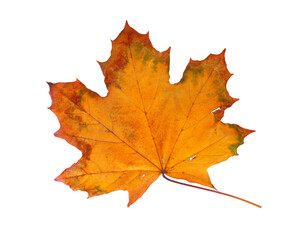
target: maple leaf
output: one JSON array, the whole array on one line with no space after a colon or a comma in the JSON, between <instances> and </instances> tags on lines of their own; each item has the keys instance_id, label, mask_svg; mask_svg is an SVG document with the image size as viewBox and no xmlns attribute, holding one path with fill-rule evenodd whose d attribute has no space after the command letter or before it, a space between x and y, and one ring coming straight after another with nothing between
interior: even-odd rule
<instances>
[{"instance_id":1,"label":"maple leaf","mask_svg":"<svg viewBox=\"0 0 297 240\"><path fill-rule=\"evenodd\" d=\"M69 143L78 148L82 153L80 160L64 171L55 180L60 181L70 186L74 190L82 190L88 192L89 197L105 194L117 190L127 190L129 194L129 206L136 201L161 174L167 179L166 175L173 178L182 179L213 188L207 170L211 166L227 159L232 156L237 154L237 147L242 144L245 137L253 131L234 124L226 124L221 122L225 109L231 106L237 99L231 97L226 89L226 84L231 75L227 69L224 56L225 50L219 55L209 55L204 61L196 61L190 60L179 83L170 85L169 78L169 57L170 49L161 53L152 46L148 34L140 34L126 23L124 29L112 43L111 57L105 62L98 62L105 77L105 82L109 91L106 97L101 97L95 92L87 88L78 80L68 83L49 83L52 102L50 109L56 114L61 126L54 135L64 139Z\"/></svg>"}]
</instances>

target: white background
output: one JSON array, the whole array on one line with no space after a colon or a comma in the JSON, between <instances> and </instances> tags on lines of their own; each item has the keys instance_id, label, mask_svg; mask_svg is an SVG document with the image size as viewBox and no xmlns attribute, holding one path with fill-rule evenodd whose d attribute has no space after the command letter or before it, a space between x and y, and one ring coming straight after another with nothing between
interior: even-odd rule
<instances>
[{"instance_id":1,"label":"white background","mask_svg":"<svg viewBox=\"0 0 297 240\"><path fill-rule=\"evenodd\" d=\"M297 239L296 226L297 207L296 186L296 88L297 43L296 30L296 8L293 1L163 1L26 1L0 1L0 54L1 158L0 239L12 239L201 239L205 240L216 239L240 240L251 239ZM53 181L61 172L79 159L81 154L78 150L53 134L60 126L53 112L47 109L51 103L46 82L74 81L77 77L88 87L104 96L107 92L102 74L96 60L105 61L110 56L111 44L110 39L115 39L124 26L126 20L140 33L150 32L151 41L157 50L164 51L171 45L171 58L170 73L172 82L178 82L190 57L200 61L212 53L218 54L226 47L226 59L229 70L234 73L227 86L231 96L241 99L225 112L224 122L236 123L246 128L255 129L256 132L247 137L244 145L239 148L239 155L208 169L212 180L218 190L239 196L263 205L261 209L230 198L170 183L160 177L136 203L127 209L128 192L120 191L88 199L86 192L73 192L67 185Z\"/></svg>"}]
</instances>

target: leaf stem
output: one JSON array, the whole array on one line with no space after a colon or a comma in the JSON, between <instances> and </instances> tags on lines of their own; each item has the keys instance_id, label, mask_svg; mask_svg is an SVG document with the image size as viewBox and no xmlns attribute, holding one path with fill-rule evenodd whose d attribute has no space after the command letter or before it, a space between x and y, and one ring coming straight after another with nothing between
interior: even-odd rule
<instances>
[{"instance_id":1,"label":"leaf stem","mask_svg":"<svg viewBox=\"0 0 297 240\"><path fill-rule=\"evenodd\" d=\"M167 180L171 182L186 186L195 188L207 191L216 193L230 197L234 198L241 201L245 202L257 207L261 208L262 206L259 205L249 201L232 195L215 190L206 188L193 185L184 183L177 181L171 179L166 176L164 172L162 172L162 176Z\"/></svg>"}]
</instances>

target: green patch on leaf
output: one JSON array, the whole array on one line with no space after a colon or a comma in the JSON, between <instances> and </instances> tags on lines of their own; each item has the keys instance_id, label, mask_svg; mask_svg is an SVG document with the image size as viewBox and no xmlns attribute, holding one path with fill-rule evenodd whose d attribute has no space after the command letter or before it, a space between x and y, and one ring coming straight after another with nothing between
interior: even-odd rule
<instances>
[{"instance_id":1,"label":"green patch on leaf","mask_svg":"<svg viewBox=\"0 0 297 240\"><path fill-rule=\"evenodd\" d=\"M231 152L233 155L237 155L237 149L239 145L240 144L232 144L228 146L230 147L229 148Z\"/></svg>"},{"instance_id":2,"label":"green patch on leaf","mask_svg":"<svg viewBox=\"0 0 297 240\"><path fill-rule=\"evenodd\" d=\"M154 54L150 51L146 49L145 48L145 53L143 59L143 63L146 64L146 62L152 59L153 55Z\"/></svg>"},{"instance_id":3,"label":"green patch on leaf","mask_svg":"<svg viewBox=\"0 0 297 240\"><path fill-rule=\"evenodd\" d=\"M168 67L168 72L169 70L169 66L170 58L169 56L165 59L154 59L153 63L153 67L152 67L155 72L157 71L157 65L160 63L165 63Z\"/></svg>"},{"instance_id":4,"label":"green patch on leaf","mask_svg":"<svg viewBox=\"0 0 297 240\"><path fill-rule=\"evenodd\" d=\"M243 143L243 138L242 134L239 134L237 138L237 139L239 143L239 145L242 145Z\"/></svg>"},{"instance_id":5,"label":"green patch on leaf","mask_svg":"<svg viewBox=\"0 0 297 240\"><path fill-rule=\"evenodd\" d=\"M235 129L238 134L237 138L235 139L239 142L235 144L231 144L229 147L229 148L232 153L232 154L236 155L237 153L237 148L244 143L244 137L242 133L236 124L228 124L229 127Z\"/></svg>"},{"instance_id":6,"label":"green patch on leaf","mask_svg":"<svg viewBox=\"0 0 297 240\"><path fill-rule=\"evenodd\" d=\"M225 88L219 88L217 91L218 97L218 101L221 102L225 102L226 98L226 92Z\"/></svg>"},{"instance_id":7,"label":"green patch on leaf","mask_svg":"<svg viewBox=\"0 0 297 240\"><path fill-rule=\"evenodd\" d=\"M135 58L139 58L143 50L143 45L137 42L135 44L134 42L133 48L135 52Z\"/></svg>"},{"instance_id":8,"label":"green patch on leaf","mask_svg":"<svg viewBox=\"0 0 297 240\"><path fill-rule=\"evenodd\" d=\"M96 93L90 90L89 89L88 94L91 98L94 98L98 95Z\"/></svg>"},{"instance_id":9,"label":"green patch on leaf","mask_svg":"<svg viewBox=\"0 0 297 240\"><path fill-rule=\"evenodd\" d=\"M198 72L200 75L201 73L202 78L204 75L204 68L201 66L197 66L199 67L191 68L192 73L194 77L197 77Z\"/></svg>"},{"instance_id":10,"label":"green patch on leaf","mask_svg":"<svg viewBox=\"0 0 297 240\"><path fill-rule=\"evenodd\" d=\"M238 125L234 124L229 124L227 125L231 128L233 128L237 131L236 132L241 134L241 132L238 128Z\"/></svg>"},{"instance_id":11,"label":"green patch on leaf","mask_svg":"<svg viewBox=\"0 0 297 240\"><path fill-rule=\"evenodd\" d=\"M94 189L100 192L104 193L108 193L108 191L104 190L101 189L100 185L98 185L94 187Z\"/></svg>"},{"instance_id":12,"label":"green patch on leaf","mask_svg":"<svg viewBox=\"0 0 297 240\"><path fill-rule=\"evenodd\" d=\"M202 78L204 75L204 67L200 66L196 67L192 67L188 65L185 70L183 76L183 77L180 82L184 82L185 74L186 73L190 71L192 73L193 77L193 84L196 85L197 85L198 81L198 76L199 74Z\"/></svg>"},{"instance_id":13,"label":"green patch on leaf","mask_svg":"<svg viewBox=\"0 0 297 240\"><path fill-rule=\"evenodd\" d=\"M87 90L88 89L80 89L79 92L79 96L82 97Z\"/></svg>"}]
</instances>

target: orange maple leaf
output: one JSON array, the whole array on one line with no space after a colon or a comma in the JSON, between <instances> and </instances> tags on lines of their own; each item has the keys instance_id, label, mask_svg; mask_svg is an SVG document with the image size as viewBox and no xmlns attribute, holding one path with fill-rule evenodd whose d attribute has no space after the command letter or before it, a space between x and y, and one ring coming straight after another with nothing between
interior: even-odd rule
<instances>
[{"instance_id":1,"label":"orange maple leaf","mask_svg":"<svg viewBox=\"0 0 297 240\"><path fill-rule=\"evenodd\" d=\"M231 98L226 89L226 84L231 75L227 69L224 56L225 50L219 55L209 55L204 61L196 61L190 60L179 83L170 85L169 78L169 59L170 47L167 51L159 52L153 48L148 35L139 34L126 23L125 28L112 43L111 57L105 62L98 62L105 77L105 82L109 91L107 97L102 97L87 88L78 80L68 83L49 83L52 102L50 109L55 113L59 120L61 127L54 135L65 140L82 151L82 158L54 180L60 181L70 186L74 190L82 190L88 192L89 197L105 194L117 190L127 190L129 194L129 206L136 201L161 174L169 180L165 175L213 188L207 170L211 166L227 159L232 156L237 154L236 150L239 145L243 144L243 140L251 131L234 124L226 124L221 122L225 109L231 106L237 99Z\"/></svg>"}]
</instances>

